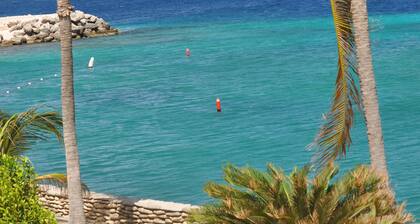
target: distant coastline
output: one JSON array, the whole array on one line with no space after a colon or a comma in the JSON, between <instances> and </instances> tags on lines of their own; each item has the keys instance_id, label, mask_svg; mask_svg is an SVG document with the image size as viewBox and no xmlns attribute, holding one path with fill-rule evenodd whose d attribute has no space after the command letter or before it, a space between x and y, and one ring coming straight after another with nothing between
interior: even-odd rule
<instances>
[{"instance_id":1,"label":"distant coastline","mask_svg":"<svg viewBox=\"0 0 420 224\"><path fill-rule=\"evenodd\" d=\"M59 41L59 20L57 14L43 14L41 15L30 15L14 16L0 17L0 47L17 45L38 43ZM116 35L119 31L109 25L106 21L99 17L77 10L71 14L72 26L72 36L76 39L101 36Z\"/></svg>"}]
</instances>

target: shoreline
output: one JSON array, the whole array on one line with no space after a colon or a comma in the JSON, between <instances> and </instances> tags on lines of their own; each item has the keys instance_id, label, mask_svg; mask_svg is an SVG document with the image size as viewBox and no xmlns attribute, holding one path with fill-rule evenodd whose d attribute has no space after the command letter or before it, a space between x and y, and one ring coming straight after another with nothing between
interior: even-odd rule
<instances>
[{"instance_id":1,"label":"shoreline","mask_svg":"<svg viewBox=\"0 0 420 224\"><path fill-rule=\"evenodd\" d=\"M59 41L59 20L57 14L53 13L54 14L22 15L0 17L0 47L4 47L16 45L28 44ZM99 17L77 10L71 13L72 31L72 35L73 39L78 39L102 36L117 35L119 30L110 26L106 21Z\"/></svg>"}]
</instances>

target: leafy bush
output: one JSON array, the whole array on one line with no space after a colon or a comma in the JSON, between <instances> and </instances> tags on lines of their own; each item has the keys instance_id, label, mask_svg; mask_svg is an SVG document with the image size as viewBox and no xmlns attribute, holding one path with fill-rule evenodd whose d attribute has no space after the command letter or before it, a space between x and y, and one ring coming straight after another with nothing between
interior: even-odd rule
<instances>
[{"instance_id":1,"label":"leafy bush","mask_svg":"<svg viewBox=\"0 0 420 224\"><path fill-rule=\"evenodd\" d=\"M332 183L332 179L338 172L338 167L331 165L325 168L310 181L308 177L310 168L306 167L300 170L295 169L288 177L279 169L269 164L265 173L252 168L238 168L229 164L224 170L224 178L228 185L211 182L205 186L205 191L212 197L217 200L193 211L189 218L190 223L197 222L203 224L290 224L335 224L340 223L347 224L395 224L408 223L412 221L411 215L405 212L404 205L398 205L384 181L378 177L367 166L359 166Z\"/></svg>"},{"instance_id":2,"label":"leafy bush","mask_svg":"<svg viewBox=\"0 0 420 224\"><path fill-rule=\"evenodd\" d=\"M0 154L0 223L22 223L45 224L56 223L54 214L42 207L37 196L37 187L34 181L35 179L35 172L30 161L26 158L10 156L4 154Z\"/></svg>"}]
</instances>

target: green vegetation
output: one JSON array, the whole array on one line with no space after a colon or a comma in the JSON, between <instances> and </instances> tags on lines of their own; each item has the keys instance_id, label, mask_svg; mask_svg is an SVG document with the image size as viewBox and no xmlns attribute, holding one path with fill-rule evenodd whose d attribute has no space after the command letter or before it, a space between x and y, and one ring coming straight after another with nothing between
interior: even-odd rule
<instances>
[{"instance_id":1,"label":"green vegetation","mask_svg":"<svg viewBox=\"0 0 420 224\"><path fill-rule=\"evenodd\" d=\"M56 223L53 213L43 208L38 199L37 192L37 186L35 183L36 174L32 165L27 158L12 156L4 154L0 154L0 223L36 223L43 224Z\"/></svg>"},{"instance_id":2,"label":"green vegetation","mask_svg":"<svg viewBox=\"0 0 420 224\"><path fill-rule=\"evenodd\" d=\"M189 218L190 223L198 222L204 224L270 224L274 223L283 224L335 224L342 223L355 224L359 223L369 224L373 223L386 224L409 223L412 219L411 215L405 212L404 206L396 203L392 194L386 186L384 179L379 177L366 166L359 166L335 181L331 181L338 172L338 168L330 164L310 181L308 175L310 168L296 169L287 177L281 170L269 164L265 173L252 168L238 168L228 164L224 170L224 179L229 184L208 183L205 187L205 191L212 197L217 200L213 203L206 205L199 209L195 210Z\"/></svg>"},{"instance_id":3,"label":"green vegetation","mask_svg":"<svg viewBox=\"0 0 420 224\"><path fill-rule=\"evenodd\" d=\"M60 142L63 140L61 132L62 122L61 116L56 111L38 112L38 108L30 108L29 110L11 115L0 110L0 155L20 156L25 151L30 149L30 145L35 143L36 141L49 139L51 134L55 135ZM36 177L36 181L55 185L59 187L66 187L67 185L66 176L62 174L48 174L48 175Z\"/></svg>"}]
</instances>

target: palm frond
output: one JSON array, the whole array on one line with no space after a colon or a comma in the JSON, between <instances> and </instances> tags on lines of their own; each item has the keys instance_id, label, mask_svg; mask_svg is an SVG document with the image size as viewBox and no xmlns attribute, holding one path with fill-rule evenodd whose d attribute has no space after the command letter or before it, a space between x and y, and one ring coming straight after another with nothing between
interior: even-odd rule
<instances>
[{"instance_id":1,"label":"palm frond","mask_svg":"<svg viewBox=\"0 0 420 224\"><path fill-rule=\"evenodd\" d=\"M65 174L57 173L51 173L53 174L49 174L38 176L35 178L35 182L42 187L43 190L47 190L53 187L57 188L63 191L67 191L67 177ZM82 190L84 194L89 194L90 191L88 187L85 183L82 183Z\"/></svg>"},{"instance_id":2,"label":"palm frond","mask_svg":"<svg viewBox=\"0 0 420 224\"><path fill-rule=\"evenodd\" d=\"M368 166L359 166L334 182L333 177L338 173L338 168L332 164L323 168L311 181L309 177L309 167L294 170L290 175L284 176L280 170L269 163L266 172L259 171L250 167L240 168L229 165L224 169L226 184L220 184L212 182L206 185L205 190L215 201L192 211L188 219L189 223L218 224L271 224L275 223L294 224L369 223L410 223L413 217L405 211L404 205L398 205L382 178L378 177ZM282 191L283 182L290 186L290 190ZM291 202L283 199L287 197L285 192L291 195Z\"/></svg>"},{"instance_id":3,"label":"palm frond","mask_svg":"<svg viewBox=\"0 0 420 224\"><path fill-rule=\"evenodd\" d=\"M356 67L356 63L354 35L352 25L351 0L331 0L331 5L337 39L338 55L338 68L335 91L330 110L326 116L325 121L313 143L309 146L318 150L313 161L319 166L324 166L339 156L345 156L351 142L350 130L353 125L354 116L353 105L357 105L361 109L361 104L359 91L355 83L355 79L358 75Z\"/></svg>"},{"instance_id":4,"label":"palm frond","mask_svg":"<svg viewBox=\"0 0 420 224\"><path fill-rule=\"evenodd\" d=\"M29 145L40 140L47 140L51 134L55 135L60 142L63 138L61 133L62 123L61 116L56 112L46 111L48 112L38 112L36 108L32 108L27 111L10 115L3 112L0 113L0 153L4 154L19 155L24 151L27 150Z\"/></svg>"}]
</instances>

